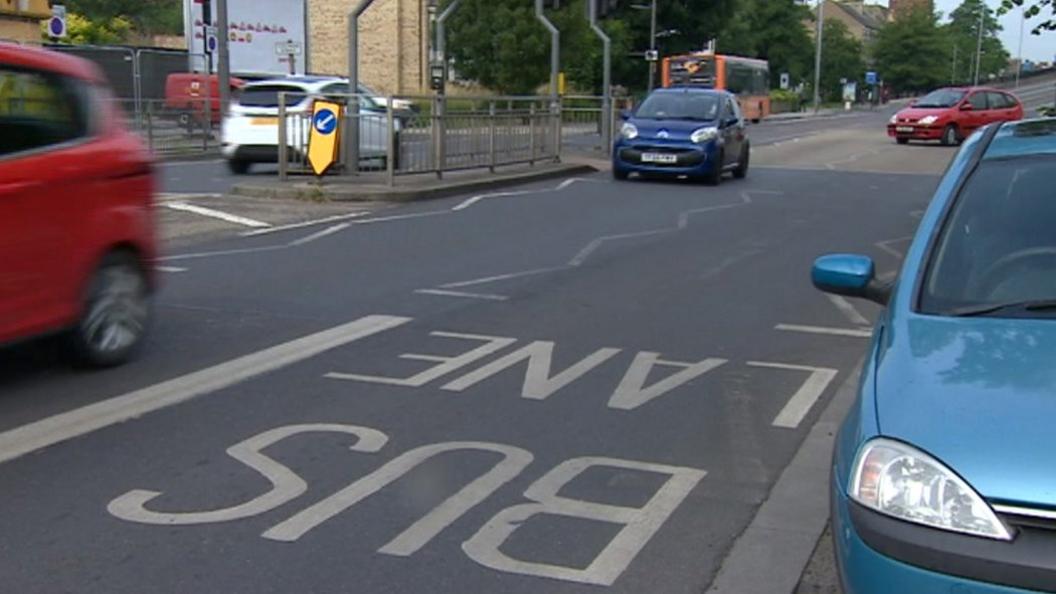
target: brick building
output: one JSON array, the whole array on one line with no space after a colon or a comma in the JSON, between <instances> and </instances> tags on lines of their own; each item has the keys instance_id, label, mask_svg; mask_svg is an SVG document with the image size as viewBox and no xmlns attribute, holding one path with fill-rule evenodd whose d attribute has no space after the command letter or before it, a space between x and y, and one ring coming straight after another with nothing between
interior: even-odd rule
<instances>
[{"instance_id":1,"label":"brick building","mask_svg":"<svg viewBox=\"0 0 1056 594\"><path fill-rule=\"evenodd\" d=\"M424 92L428 87L430 0L377 0L359 20L359 74L362 81L384 93L403 94L416 94ZM311 73L348 75L348 51L347 16L354 3L344 0L307 0L309 49L308 56L308 69Z\"/></svg>"},{"instance_id":2,"label":"brick building","mask_svg":"<svg viewBox=\"0 0 1056 594\"><path fill-rule=\"evenodd\" d=\"M48 0L0 0L0 40L23 42L39 42L41 38L41 21L51 16L51 10Z\"/></svg>"}]
</instances>

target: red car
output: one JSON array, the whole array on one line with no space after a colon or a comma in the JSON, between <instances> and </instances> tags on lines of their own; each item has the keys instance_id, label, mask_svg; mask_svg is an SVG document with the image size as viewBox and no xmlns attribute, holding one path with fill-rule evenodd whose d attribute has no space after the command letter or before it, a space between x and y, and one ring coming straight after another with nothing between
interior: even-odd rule
<instances>
[{"instance_id":1,"label":"red car","mask_svg":"<svg viewBox=\"0 0 1056 594\"><path fill-rule=\"evenodd\" d=\"M206 117L206 95L211 99L208 103L210 118L213 124L219 124L221 120L220 113L220 88L218 75L209 75L198 73L173 73L166 78L165 107L169 109L184 112L187 117L193 116L196 122L203 122ZM246 82L241 79L237 78L231 78L230 83L231 96L236 96Z\"/></svg>"},{"instance_id":2,"label":"red car","mask_svg":"<svg viewBox=\"0 0 1056 594\"><path fill-rule=\"evenodd\" d=\"M937 140L946 145L955 145L979 128L992 123L1021 120L1024 116L1024 110L1020 101L1012 94L996 89L977 87L965 88L945 88L937 90L914 102L891 118L888 125L888 135L896 139L899 144L905 144L912 140Z\"/></svg>"},{"instance_id":3,"label":"red car","mask_svg":"<svg viewBox=\"0 0 1056 594\"><path fill-rule=\"evenodd\" d=\"M126 361L141 343L148 323L150 298L154 285L155 233L153 215L154 174L151 156L140 140L125 129L100 71L88 61L57 53L0 43L0 255L0 346L45 334L63 333L82 362L98 366L114 365Z\"/></svg>"}]
</instances>

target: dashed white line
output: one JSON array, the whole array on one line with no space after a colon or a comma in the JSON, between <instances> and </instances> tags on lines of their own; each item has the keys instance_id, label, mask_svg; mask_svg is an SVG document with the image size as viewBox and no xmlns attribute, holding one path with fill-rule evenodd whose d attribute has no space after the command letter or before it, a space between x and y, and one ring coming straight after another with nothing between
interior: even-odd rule
<instances>
[{"instance_id":1,"label":"dashed white line","mask_svg":"<svg viewBox=\"0 0 1056 594\"><path fill-rule=\"evenodd\" d=\"M871 338L873 333L871 329L848 328L840 328L804 325L788 324L778 324L774 329L782 331L849 337L862 338Z\"/></svg>"},{"instance_id":2,"label":"dashed white line","mask_svg":"<svg viewBox=\"0 0 1056 594\"><path fill-rule=\"evenodd\" d=\"M568 266L575 267L581 266L592 254L606 242L610 241L650 236L674 232L676 229L660 229L638 232L605 236L594 240L579 252L573 259L568 262Z\"/></svg>"},{"instance_id":3,"label":"dashed white line","mask_svg":"<svg viewBox=\"0 0 1056 594\"><path fill-rule=\"evenodd\" d=\"M494 301L504 301L509 300L507 296L492 294L486 294L465 292L440 289L421 289L415 291L415 293L422 294L441 296L465 298Z\"/></svg>"},{"instance_id":4,"label":"dashed white line","mask_svg":"<svg viewBox=\"0 0 1056 594\"><path fill-rule=\"evenodd\" d=\"M300 362L330 350L410 322L411 318L382 315L370 315L357 320L275 346L129 393L40 420L0 434L0 463L12 460L28 453L181 403L234 385L260 375Z\"/></svg>"},{"instance_id":5,"label":"dashed white line","mask_svg":"<svg viewBox=\"0 0 1056 594\"><path fill-rule=\"evenodd\" d=\"M187 212L221 220L228 222L245 226L258 228L271 227L269 223L213 209L194 205L189 203L176 201L168 201L161 204L167 208L174 210Z\"/></svg>"},{"instance_id":6,"label":"dashed white line","mask_svg":"<svg viewBox=\"0 0 1056 594\"><path fill-rule=\"evenodd\" d=\"M365 216L371 213L366 212L356 212L328 217L291 224L277 226L273 226L269 228L243 232L240 236L247 237L269 234L315 226L341 221L345 221Z\"/></svg>"},{"instance_id":7,"label":"dashed white line","mask_svg":"<svg viewBox=\"0 0 1056 594\"><path fill-rule=\"evenodd\" d=\"M562 266L560 267L553 267L527 270L523 271L492 276L441 285L441 288L450 289L461 288L494 282L536 275L565 269L566 267Z\"/></svg>"},{"instance_id":8,"label":"dashed white line","mask_svg":"<svg viewBox=\"0 0 1056 594\"><path fill-rule=\"evenodd\" d=\"M189 269L186 268L169 266L156 266L155 270L166 273L180 273L185 272Z\"/></svg>"},{"instance_id":9,"label":"dashed white line","mask_svg":"<svg viewBox=\"0 0 1056 594\"><path fill-rule=\"evenodd\" d=\"M317 240L339 232L350 227L351 223L341 223L294 241L289 244L290 247L295 247L304 245L313 242Z\"/></svg>"}]
</instances>

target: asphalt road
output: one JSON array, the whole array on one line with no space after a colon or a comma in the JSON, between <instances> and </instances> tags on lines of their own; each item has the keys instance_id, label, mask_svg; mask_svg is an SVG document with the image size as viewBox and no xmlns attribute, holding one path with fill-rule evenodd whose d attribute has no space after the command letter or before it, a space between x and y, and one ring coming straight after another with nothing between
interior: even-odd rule
<instances>
[{"instance_id":1,"label":"asphalt road","mask_svg":"<svg viewBox=\"0 0 1056 594\"><path fill-rule=\"evenodd\" d=\"M747 179L715 188L680 182L614 182L605 174L525 186L517 196L460 197L385 209L363 208L360 218L245 237L238 223L170 245L151 338L139 361L119 369L91 374L68 369L49 340L0 352L0 534L2 590L21 593L86 592L624 592L700 593L709 587L729 553L839 387L851 380L868 338L873 308L830 299L810 288L809 267L816 255L836 250L874 255L883 274L893 271L952 149L895 146L881 132L888 112L754 127L756 167ZM230 180L217 162L165 166L164 191L170 195L222 192Z\"/></svg>"}]
</instances>

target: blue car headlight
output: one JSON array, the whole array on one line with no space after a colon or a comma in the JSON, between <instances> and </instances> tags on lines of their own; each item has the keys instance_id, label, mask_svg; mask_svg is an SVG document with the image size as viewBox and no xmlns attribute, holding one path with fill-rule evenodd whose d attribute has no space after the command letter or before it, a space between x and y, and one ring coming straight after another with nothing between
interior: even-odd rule
<instances>
[{"instance_id":1,"label":"blue car headlight","mask_svg":"<svg viewBox=\"0 0 1056 594\"><path fill-rule=\"evenodd\" d=\"M888 516L942 530L1005 541L1012 540L1012 533L998 518L987 502L961 478L934 458L901 442L879 438L868 442L860 450L855 460L849 496L857 503Z\"/></svg>"},{"instance_id":2,"label":"blue car headlight","mask_svg":"<svg viewBox=\"0 0 1056 594\"><path fill-rule=\"evenodd\" d=\"M718 127L710 126L698 129L693 132L690 137L691 141L697 144L703 144L718 137L719 132Z\"/></svg>"},{"instance_id":3,"label":"blue car headlight","mask_svg":"<svg viewBox=\"0 0 1056 594\"><path fill-rule=\"evenodd\" d=\"M632 140L638 137L639 133L637 128L634 124L628 123L624 123L621 129L620 133L623 138L627 140Z\"/></svg>"}]
</instances>

